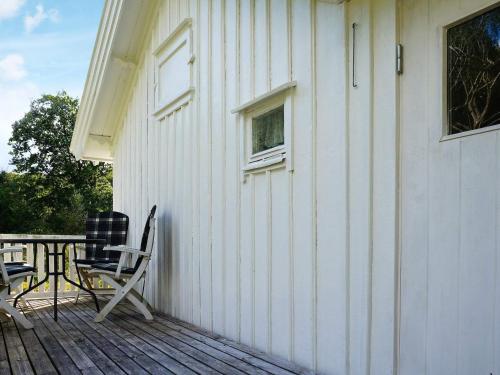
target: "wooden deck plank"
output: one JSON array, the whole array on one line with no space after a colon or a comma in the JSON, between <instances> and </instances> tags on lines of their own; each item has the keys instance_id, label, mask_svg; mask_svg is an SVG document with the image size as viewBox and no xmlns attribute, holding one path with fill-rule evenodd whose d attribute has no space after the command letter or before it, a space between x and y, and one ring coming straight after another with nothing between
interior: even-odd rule
<instances>
[{"instance_id":1,"label":"wooden deck plank","mask_svg":"<svg viewBox=\"0 0 500 375\"><path fill-rule=\"evenodd\" d=\"M223 362L248 374L255 375L264 375L269 373L250 364L241 359L235 357L217 349L204 343L203 342L184 334L165 325L160 324L158 321L154 321L146 323L156 330L175 338ZM141 315L127 305L122 304L118 306L118 310L123 312L125 314L129 314L140 319Z\"/></svg>"},{"instance_id":2,"label":"wooden deck plank","mask_svg":"<svg viewBox=\"0 0 500 375\"><path fill-rule=\"evenodd\" d=\"M93 321L94 315L82 310L79 305L73 305L70 311L89 327L97 332L105 338L113 345L114 345L148 372L154 374L164 374L171 375L173 373L151 358L144 353L135 346L130 344L112 330L101 324Z\"/></svg>"},{"instance_id":3,"label":"wooden deck plank","mask_svg":"<svg viewBox=\"0 0 500 375\"><path fill-rule=\"evenodd\" d=\"M190 369L196 373L211 375L218 375L220 373L207 365L193 356L191 356L179 349L162 341L154 336L130 323L118 318L115 315L109 314L107 320L112 322L116 325L126 330L145 341L149 343L162 352Z\"/></svg>"},{"instance_id":4,"label":"wooden deck plank","mask_svg":"<svg viewBox=\"0 0 500 375\"><path fill-rule=\"evenodd\" d=\"M109 358L121 368L126 374L137 374L139 375L148 374L148 372L116 346L110 342L103 336L99 334L97 330L93 329L78 317L72 313L70 308L65 304L61 304L59 311L64 318L72 322L75 330L78 330L89 339L94 346L98 348Z\"/></svg>"},{"instance_id":5,"label":"wooden deck plank","mask_svg":"<svg viewBox=\"0 0 500 375\"><path fill-rule=\"evenodd\" d=\"M0 339L0 375L12 374L11 373L10 366L7 354L2 326L0 324L0 334L1 332Z\"/></svg>"},{"instance_id":6,"label":"wooden deck plank","mask_svg":"<svg viewBox=\"0 0 500 375\"><path fill-rule=\"evenodd\" d=\"M228 340L187 323L162 314L154 314L154 321L147 321L128 303L123 303L113 310L103 323L94 323L95 313L92 301L84 296L77 305L67 298L62 298L59 302L59 320L55 322L52 316L53 307L52 300L33 300L20 304L22 309L35 326L34 330L25 330L9 318L1 323L0 348L0 375L9 373L18 374L110 374L114 375L133 374L188 374L283 375L310 374L312 373L293 364Z\"/></svg>"},{"instance_id":7,"label":"wooden deck plank","mask_svg":"<svg viewBox=\"0 0 500 375\"><path fill-rule=\"evenodd\" d=\"M92 370L97 374L102 374L102 372L96 367L94 363L86 354L78 344L68 335L65 332L61 327L58 322L55 322L51 314L52 310L46 307L38 305L38 301L28 301L28 303L34 310L39 317L40 320L51 333L60 345L65 353L69 356L80 371L87 370ZM58 368L59 371L66 371L65 367Z\"/></svg>"},{"instance_id":8,"label":"wooden deck plank","mask_svg":"<svg viewBox=\"0 0 500 375\"><path fill-rule=\"evenodd\" d=\"M112 320L116 319L124 321L151 335L167 344L180 350L184 353L201 362L207 366L223 374L234 374L243 375L244 373L236 368L194 347L189 345L184 342L153 327L154 322L146 321L139 316L131 314L125 310L116 309L112 313Z\"/></svg>"},{"instance_id":9,"label":"wooden deck plank","mask_svg":"<svg viewBox=\"0 0 500 375\"><path fill-rule=\"evenodd\" d=\"M196 373L190 369L158 349L147 340L144 339L137 336L122 326L108 320L104 320L101 324L121 336L123 339L136 347L156 361L166 367L175 374L180 374L193 375ZM77 305L87 311L92 311L92 308L82 301L82 302Z\"/></svg>"},{"instance_id":10,"label":"wooden deck plank","mask_svg":"<svg viewBox=\"0 0 500 375\"><path fill-rule=\"evenodd\" d=\"M126 373L114 360L121 358L115 354L112 358L103 352L105 348L94 344L72 321L67 315L64 308L64 303L59 303L59 310L60 313L58 323L65 333L73 339L80 347L89 358L100 370L106 374L115 375L125 375ZM47 299L49 308L52 309L53 305L51 301Z\"/></svg>"},{"instance_id":11,"label":"wooden deck plank","mask_svg":"<svg viewBox=\"0 0 500 375\"><path fill-rule=\"evenodd\" d=\"M68 374L72 375L81 373L68 355L64 351L62 347L52 334L45 326L38 315L29 304L22 308L25 313L29 314L29 318L33 322L34 326L33 330L40 343L49 356L57 371L63 370L65 374Z\"/></svg>"},{"instance_id":12,"label":"wooden deck plank","mask_svg":"<svg viewBox=\"0 0 500 375\"><path fill-rule=\"evenodd\" d=\"M199 334L242 352L280 368L288 372L300 375L315 375L314 371L302 367L294 363L282 358L268 354L259 350L255 349L228 339L219 335L214 334L201 328L180 320L174 317L159 313L155 314L160 318L168 320L176 325L181 326Z\"/></svg>"},{"instance_id":13,"label":"wooden deck plank","mask_svg":"<svg viewBox=\"0 0 500 375\"><path fill-rule=\"evenodd\" d=\"M26 351L32 365L35 364L34 369L37 375L48 375L59 374L53 364L51 359L37 336L34 329L25 329L16 323L17 328ZM20 301L19 308L21 308L28 319L31 320L35 314L32 310L28 309L26 304L24 301Z\"/></svg>"},{"instance_id":14,"label":"wooden deck plank","mask_svg":"<svg viewBox=\"0 0 500 375\"><path fill-rule=\"evenodd\" d=\"M13 374L35 374L30 363L29 359L18 331L13 319L10 319L2 323L2 328L4 335L10 367Z\"/></svg>"},{"instance_id":15,"label":"wooden deck plank","mask_svg":"<svg viewBox=\"0 0 500 375\"><path fill-rule=\"evenodd\" d=\"M185 335L195 339L222 352L226 353L269 373L276 375L292 375L297 374L281 367L257 357L249 353L217 340L220 336L212 334L201 329L197 330L192 328L197 328L186 322L184 326L173 321L166 315L155 313L155 320L159 323L164 325L169 328L177 331Z\"/></svg>"}]
</instances>

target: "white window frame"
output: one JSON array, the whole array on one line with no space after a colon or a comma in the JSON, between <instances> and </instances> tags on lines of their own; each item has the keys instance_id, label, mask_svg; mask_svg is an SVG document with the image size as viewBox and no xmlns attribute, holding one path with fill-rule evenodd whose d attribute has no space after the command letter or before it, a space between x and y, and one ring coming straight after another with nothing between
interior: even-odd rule
<instances>
[{"instance_id":1,"label":"white window frame","mask_svg":"<svg viewBox=\"0 0 500 375\"><path fill-rule=\"evenodd\" d=\"M247 175L253 173L259 173L271 169L280 168L286 166L288 171L293 171L292 147L293 145L293 89L296 85L296 81L291 81L277 87L262 95L243 104L232 110L232 113L239 114L241 127L240 136L241 169L243 178ZM254 154L252 151L252 131L253 119L281 106L283 106L284 114L284 144Z\"/></svg>"},{"instance_id":2,"label":"white window frame","mask_svg":"<svg viewBox=\"0 0 500 375\"><path fill-rule=\"evenodd\" d=\"M286 157L286 138L283 144L272 148L255 153L253 153L253 120L282 106L284 109L284 132L285 134L286 122L286 115L287 109L285 97L281 95L267 101L261 105L246 113L245 120L245 138L246 142L245 146L246 154L247 167L251 168L256 165L261 165L254 163L259 163L263 161L268 161L272 160L278 163L283 161Z\"/></svg>"},{"instance_id":3,"label":"white window frame","mask_svg":"<svg viewBox=\"0 0 500 375\"><path fill-rule=\"evenodd\" d=\"M162 118L170 114L189 102L192 98L194 92L193 83L193 66L194 58L192 40L192 22L191 18L185 18L175 29L153 52L154 58L154 116ZM188 50L188 58L186 62L189 70L189 84L185 88L180 90L174 97L161 101L160 94L161 90L160 71L161 66L169 60L179 49L184 47L184 44Z\"/></svg>"},{"instance_id":4,"label":"white window frame","mask_svg":"<svg viewBox=\"0 0 500 375\"><path fill-rule=\"evenodd\" d=\"M454 134L449 134L449 115L448 111L449 107L448 78L448 30L456 26L458 26L474 18L482 15L498 7L498 2L485 7L481 5L480 9L476 9L465 16L460 16L460 18L453 18L441 25L440 49L441 49L441 77L442 101L441 106L442 116L441 114L442 120L441 126L442 130L439 142L443 142L450 141L489 132L500 130L500 124L490 125L490 126L477 129L465 131Z\"/></svg>"}]
</instances>

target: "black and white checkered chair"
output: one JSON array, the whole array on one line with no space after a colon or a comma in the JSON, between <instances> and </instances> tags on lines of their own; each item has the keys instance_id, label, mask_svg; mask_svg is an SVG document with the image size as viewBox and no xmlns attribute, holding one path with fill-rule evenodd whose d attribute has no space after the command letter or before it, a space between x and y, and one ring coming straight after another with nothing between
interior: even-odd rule
<instances>
[{"instance_id":1,"label":"black and white checkered chair","mask_svg":"<svg viewBox=\"0 0 500 375\"><path fill-rule=\"evenodd\" d=\"M148 305L143 298L134 288L145 278L148 264L150 259L154 241L155 229L155 220L156 206L153 206L147 218L141 242L140 249L136 249L126 246L108 246L103 249L121 252L119 262L99 263L94 264L89 272L89 276L99 276L105 284L110 285L115 291L114 297L110 300L95 318L95 322L101 322L109 313L122 299L126 298L144 315L147 320L152 320L153 316L149 310ZM136 258L135 262L132 260Z\"/></svg>"},{"instance_id":2,"label":"black and white checkered chair","mask_svg":"<svg viewBox=\"0 0 500 375\"><path fill-rule=\"evenodd\" d=\"M121 252L110 250L106 250L104 246L113 246L126 245L127 239L129 220L128 216L120 212L112 211L107 212L102 212L88 216L86 222L86 239L106 239L106 244L86 244L85 249L85 258L79 259L75 256L75 264L81 282L83 281L89 289L96 291L92 284L91 279L88 274L88 270L97 263L119 262ZM78 302L79 293L78 291L75 302Z\"/></svg>"}]
</instances>

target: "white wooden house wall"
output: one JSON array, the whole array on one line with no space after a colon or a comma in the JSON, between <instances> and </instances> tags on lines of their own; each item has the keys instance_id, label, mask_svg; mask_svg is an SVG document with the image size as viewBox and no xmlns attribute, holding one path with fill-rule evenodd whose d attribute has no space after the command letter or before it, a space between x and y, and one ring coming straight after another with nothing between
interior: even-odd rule
<instances>
[{"instance_id":1,"label":"white wooden house wall","mask_svg":"<svg viewBox=\"0 0 500 375\"><path fill-rule=\"evenodd\" d=\"M444 61L443 31L445 27L499 2L494 0L403 1L401 8L401 39L406 51L406 73L401 77L401 276L400 374L500 374L500 328L499 228L500 139L497 126L451 136L443 136L444 100L446 87L442 78L446 65Z\"/></svg>"},{"instance_id":2,"label":"white wooden house wall","mask_svg":"<svg viewBox=\"0 0 500 375\"><path fill-rule=\"evenodd\" d=\"M329 374L391 374L395 366L397 199L396 79L393 60L396 30L395 0L353 0L346 5L310 0L163 0L148 35L114 147L114 207L130 215L130 242L138 245L145 215L152 204L158 204L158 236L146 288L151 303L158 309L231 338ZM240 118L230 110L288 81L298 81L293 91L293 147L293 172L283 168L265 170L242 180L240 153ZM154 50L185 18L192 18L194 63L194 99L159 122L154 116ZM351 84L350 25L354 22L359 23L359 49L355 74L360 86L355 90Z\"/></svg>"},{"instance_id":3,"label":"white wooden house wall","mask_svg":"<svg viewBox=\"0 0 500 375\"><path fill-rule=\"evenodd\" d=\"M145 292L155 308L239 341L328 374L500 374L500 302L498 242L499 204L498 192L500 144L499 125L449 137L446 133L444 30L456 22L496 4L496 0L114 0L107 0L71 147L77 157L114 162L114 207L130 215L130 243L138 246L146 213L154 203L158 205L158 234ZM288 98L286 160L281 167L271 166L244 176L243 117L235 108L286 85ZM191 89L186 91L182 105L158 112L157 100L164 94L155 67L157 57L169 54L160 47L182 27L192 26ZM403 75L396 75L395 48L400 41L404 45ZM185 65L179 64L176 82L186 82Z\"/></svg>"}]
</instances>

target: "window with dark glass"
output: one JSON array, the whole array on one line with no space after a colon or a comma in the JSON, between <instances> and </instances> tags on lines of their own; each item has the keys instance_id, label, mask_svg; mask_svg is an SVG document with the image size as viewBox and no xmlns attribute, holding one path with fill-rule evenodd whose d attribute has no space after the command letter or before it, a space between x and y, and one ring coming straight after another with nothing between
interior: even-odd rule
<instances>
[{"instance_id":1,"label":"window with dark glass","mask_svg":"<svg viewBox=\"0 0 500 375\"><path fill-rule=\"evenodd\" d=\"M448 134L455 134L500 124L500 6L474 17L452 27L447 30L447 84L448 98L447 102L448 118Z\"/></svg>"},{"instance_id":2,"label":"window with dark glass","mask_svg":"<svg viewBox=\"0 0 500 375\"><path fill-rule=\"evenodd\" d=\"M255 154L271 149L284 144L284 106L281 106L252 119L252 153Z\"/></svg>"}]
</instances>

